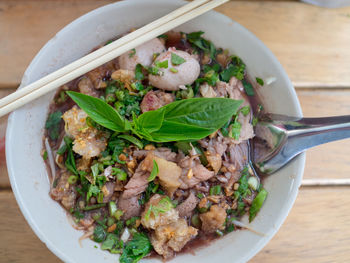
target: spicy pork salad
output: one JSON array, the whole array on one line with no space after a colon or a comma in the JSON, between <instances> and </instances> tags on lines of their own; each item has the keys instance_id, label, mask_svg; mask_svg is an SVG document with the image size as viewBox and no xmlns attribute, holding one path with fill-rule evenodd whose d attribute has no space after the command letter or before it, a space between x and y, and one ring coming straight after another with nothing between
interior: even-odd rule
<instances>
[{"instance_id":1,"label":"spicy pork salad","mask_svg":"<svg viewBox=\"0 0 350 263\"><path fill-rule=\"evenodd\" d=\"M82 238L89 238L100 244L101 249L120 255L119 261L123 263L136 262L145 257L157 254L168 260L179 252L198 245L201 240L211 240L244 227L241 218L246 215L252 222L260 209L267 195L259 179L253 172L248 163L248 140L254 137L254 126L257 120L255 116L262 106L250 103L255 95L254 86L265 84L258 77L254 83L249 82L245 70L245 65L241 59L214 45L203 37L203 32L184 33L171 31L136 48L108 63L61 87L52 101L45 127L43 157L50 169L51 179L50 196L62 205L74 220L74 227L86 231Z\"/></svg>"}]
</instances>

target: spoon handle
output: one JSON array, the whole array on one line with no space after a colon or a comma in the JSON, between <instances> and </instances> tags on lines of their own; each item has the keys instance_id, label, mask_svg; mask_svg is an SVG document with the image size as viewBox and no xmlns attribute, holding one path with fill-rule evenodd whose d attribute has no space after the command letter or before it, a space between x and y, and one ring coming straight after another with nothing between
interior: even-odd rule
<instances>
[{"instance_id":1,"label":"spoon handle","mask_svg":"<svg viewBox=\"0 0 350 263\"><path fill-rule=\"evenodd\" d=\"M288 121L285 126L288 137L289 143L292 143L291 147L296 155L297 154L305 150L318 145L330 142L347 138L350 138L350 116L338 116L334 117L314 118L303 118L290 125Z\"/></svg>"},{"instance_id":2,"label":"spoon handle","mask_svg":"<svg viewBox=\"0 0 350 263\"><path fill-rule=\"evenodd\" d=\"M299 119L277 115L270 115L271 119L268 121L263 121L257 126L263 127L261 134L257 129L257 137L265 141L269 141L268 145L268 150L261 151L259 157L255 157L254 160L255 166L262 172L266 174L270 174L281 168L297 155L302 152L312 147L322 144L347 138L350 138L350 116L342 116L318 118L303 118ZM259 143L254 143L255 148Z\"/></svg>"}]
</instances>

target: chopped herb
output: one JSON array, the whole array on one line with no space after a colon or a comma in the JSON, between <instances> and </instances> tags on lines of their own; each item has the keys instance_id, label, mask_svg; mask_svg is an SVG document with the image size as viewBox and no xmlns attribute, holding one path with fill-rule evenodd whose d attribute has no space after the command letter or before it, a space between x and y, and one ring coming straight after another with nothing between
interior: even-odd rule
<instances>
[{"instance_id":1,"label":"chopped herb","mask_svg":"<svg viewBox=\"0 0 350 263\"><path fill-rule=\"evenodd\" d=\"M99 174L99 163L97 163L93 165L92 164L91 169L93 177L93 181L95 185L96 183L96 179Z\"/></svg>"},{"instance_id":2,"label":"chopped herb","mask_svg":"<svg viewBox=\"0 0 350 263\"><path fill-rule=\"evenodd\" d=\"M126 243L122 254L119 259L120 263L135 263L150 253L152 249L152 246L146 234L142 233L135 233L132 240Z\"/></svg>"},{"instance_id":3,"label":"chopped herb","mask_svg":"<svg viewBox=\"0 0 350 263\"><path fill-rule=\"evenodd\" d=\"M170 68L170 71L173 73L177 73L178 71L178 69L174 68Z\"/></svg>"},{"instance_id":4,"label":"chopped herb","mask_svg":"<svg viewBox=\"0 0 350 263\"><path fill-rule=\"evenodd\" d=\"M260 210L267 196L267 192L265 189L261 189L261 190L254 199L250 208L249 213L249 222L250 222L255 218L257 214Z\"/></svg>"},{"instance_id":5,"label":"chopped herb","mask_svg":"<svg viewBox=\"0 0 350 263\"><path fill-rule=\"evenodd\" d=\"M88 189L87 195L86 197L86 201L88 202L92 196L97 196L97 195L100 191L100 189L95 185L90 185Z\"/></svg>"},{"instance_id":6,"label":"chopped herb","mask_svg":"<svg viewBox=\"0 0 350 263\"><path fill-rule=\"evenodd\" d=\"M145 219L148 220L151 214L152 213L155 217L158 216L159 213L165 213L169 211L174 208L174 206L171 200L167 195L166 197L162 198L157 205L150 205L150 206L145 215Z\"/></svg>"},{"instance_id":7,"label":"chopped herb","mask_svg":"<svg viewBox=\"0 0 350 263\"><path fill-rule=\"evenodd\" d=\"M216 185L212 187L211 187L209 191L209 194L212 195L220 195L222 192L221 187L220 185Z\"/></svg>"},{"instance_id":8,"label":"chopped herb","mask_svg":"<svg viewBox=\"0 0 350 263\"><path fill-rule=\"evenodd\" d=\"M56 153L59 155L63 155L67 150L67 145L65 144L63 145L58 149Z\"/></svg>"},{"instance_id":9,"label":"chopped herb","mask_svg":"<svg viewBox=\"0 0 350 263\"><path fill-rule=\"evenodd\" d=\"M98 193L97 196L97 202L99 203L103 203L103 201L104 195L102 191Z\"/></svg>"},{"instance_id":10,"label":"chopped herb","mask_svg":"<svg viewBox=\"0 0 350 263\"><path fill-rule=\"evenodd\" d=\"M83 209L84 211L88 211L98 209L102 207L104 207L107 205L104 203L102 204L98 204L87 206L86 205Z\"/></svg>"},{"instance_id":11,"label":"chopped herb","mask_svg":"<svg viewBox=\"0 0 350 263\"><path fill-rule=\"evenodd\" d=\"M105 45L105 46L110 44L114 41L112 40L110 40L106 42Z\"/></svg>"},{"instance_id":12,"label":"chopped herb","mask_svg":"<svg viewBox=\"0 0 350 263\"><path fill-rule=\"evenodd\" d=\"M240 80L243 80L245 72L245 65L240 58L236 57L233 57L232 59L232 63L228 65L228 67L221 72L220 75L221 79L226 82L230 82L228 81L232 78L230 77L235 77Z\"/></svg>"},{"instance_id":13,"label":"chopped herb","mask_svg":"<svg viewBox=\"0 0 350 263\"><path fill-rule=\"evenodd\" d=\"M143 68L141 64L137 64L135 70L135 79L138 80L143 80L144 78L144 74L142 72L142 68Z\"/></svg>"},{"instance_id":14,"label":"chopped herb","mask_svg":"<svg viewBox=\"0 0 350 263\"><path fill-rule=\"evenodd\" d=\"M237 119L233 124L230 125L229 130L229 137L230 137L236 140L239 140L241 129L242 125L241 124Z\"/></svg>"},{"instance_id":15,"label":"chopped herb","mask_svg":"<svg viewBox=\"0 0 350 263\"><path fill-rule=\"evenodd\" d=\"M221 236L225 235L224 234L221 230L217 230L215 231L216 235Z\"/></svg>"},{"instance_id":16,"label":"chopped herb","mask_svg":"<svg viewBox=\"0 0 350 263\"><path fill-rule=\"evenodd\" d=\"M117 207L115 202L114 201L110 201L108 204L109 215L112 216L114 216L114 214L117 210Z\"/></svg>"},{"instance_id":17,"label":"chopped herb","mask_svg":"<svg viewBox=\"0 0 350 263\"><path fill-rule=\"evenodd\" d=\"M151 172L150 175L147 180L149 181L147 182L150 182L154 180L158 174L159 172L159 168L157 163L154 159L153 161L153 167Z\"/></svg>"},{"instance_id":18,"label":"chopped herb","mask_svg":"<svg viewBox=\"0 0 350 263\"><path fill-rule=\"evenodd\" d=\"M46 161L48 158L48 154L46 150L43 155L43 159Z\"/></svg>"},{"instance_id":19,"label":"chopped herb","mask_svg":"<svg viewBox=\"0 0 350 263\"><path fill-rule=\"evenodd\" d=\"M106 238L104 242L102 243L101 248L103 250L107 250L111 251L113 249L121 249L122 247L122 242L119 240L117 235L115 234L109 233ZM120 251L121 253L121 250Z\"/></svg>"},{"instance_id":20,"label":"chopped herb","mask_svg":"<svg viewBox=\"0 0 350 263\"><path fill-rule=\"evenodd\" d=\"M104 226L98 225L96 225L93 234L93 239L94 241L99 243L103 242L106 238L106 233L103 227Z\"/></svg>"},{"instance_id":21,"label":"chopped herb","mask_svg":"<svg viewBox=\"0 0 350 263\"><path fill-rule=\"evenodd\" d=\"M167 69L168 67L168 60L163 60L165 61L157 61L156 60L155 65L160 68L164 68Z\"/></svg>"},{"instance_id":22,"label":"chopped herb","mask_svg":"<svg viewBox=\"0 0 350 263\"><path fill-rule=\"evenodd\" d=\"M136 53L136 49L134 47L129 53L129 58L133 57Z\"/></svg>"},{"instance_id":23,"label":"chopped herb","mask_svg":"<svg viewBox=\"0 0 350 263\"><path fill-rule=\"evenodd\" d=\"M174 65L180 65L184 63L185 61L186 63L186 60L178 55L174 53L171 53L171 63Z\"/></svg>"},{"instance_id":24,"label":"chopped herb","mask_svg":"<svg viewBox=\"0 0 350 263\"><path fill-rule=\"evenodd\" d=\"M247 116L250 112L250 107L251 106L247 105L243 107L238 111L240 112L245 116Z\"/></svg>"},{"instance_id":25,"label":"chopped herb","mask_svg":"<svg viewBox=\"0 0 350 263\"><path fill-rule=\"evenodd\" d=\"M72 151L73 144L73 140L67 136L65 136L64 139L64 141L66 145L68 151L67 158L65 162L65 165L67 169L75 175L78 175L78 172L76 166L73 150Z\"/></svg>"},{"instance_id":26,"label":"chopped herb","mask_svg":"<svg viewBox=\"0 0 350 263\"><path fill-rule=\"evenodd\" d=\"M56 112L50 114L45 124L45 128L48 130L48 134L51 139L53 140L57 140L59 135L59 128L62 118L62 114L60 111L56 111Z\"/></svg>"},{"instance_id":27,"label":"chopped herb","mask_svg":"<svg viewBox=\"0 0 350 263\"><path fill-rule=\"evenodd\" d=\"M75 184L78 180L78 176L74 175L70 176L68 179L68 183L71 184Z\"/></svg>"},{"instance_id":28,"label":"chopped herb","mask_svg":"<svg viewBox=\"0 0 350 263\"><path fill-rule=\"evenodd\" d=\"M264 83L263 79L256 77L256 80L259 85L263 86L264 84Z\"/></svg>"},{"instance_id":29,"label":"chopped herb","mask_svg":"<svg viewBox=\"0 0 350 263\"><path fill-rule=\"evenodd\" d=\"M114 213L114 217L118 220L122 219L121 218L124 213L122 210L119 209Z\"/></svg>"},{"instance_id":30,"label":"chopped herb","mask_svg":"<svg viewBox=\"0 0 350 263\"><path fill-rule=\"evenodd\" d=\"M198 214L194 214L191 218L191 223L194 227L199 228L201 224L201 222Z\"/></svg>"},{"instance_id":31,"label":"chopped herb","mask_svg":"<svg viewBox=\"0 0 350 263\"><path fill-rule=\"evenodd\" d=\"M252 125L255 126L256 126L258 122L258 118L254 116L252 121Z\"/></svg>"},{"instance_id":32,"label":"chopped herb","mask_svg":"<svg viewBox=\"0 0 350 263\"><path fill-rule=\"evenodd\" d=\"M83 219L84 218L84 214L82 213L78 210L74 210L72 214L73 214L74 217L78 220Z\"/></svg>"},{"instance_id":33,"label":"chopped herb","mask_svg":"<svg viewBox=\"0 0 350 263\"><path fill-rule=\"evenodd\" d=\"M254 96L255 94L253 86L249 83L244 80L243 79L242 83L245 91L248 96Z\"/></svg>"},{"instance_id":34,"label":"chopped herb","mask_svg":"<svg viewBox=\"0 0 350 263\"><path fill-rule=\"evenodd\" d=\"M112 175L117 176L117 179L120 181L125 181L127 178L127 174L124 170L114 167L112 167Z\"/></svg>"},{"instance_id":35,"label":"chopped herb","mask_svg":"<svg viewBox=\"0 0 350 263\"><path fill-rule=\"evenodd\" d=\"M204 194L202 193L198 193L197 196L200 200L201 199L204 197Z\"/></svg>"}]
</instances>

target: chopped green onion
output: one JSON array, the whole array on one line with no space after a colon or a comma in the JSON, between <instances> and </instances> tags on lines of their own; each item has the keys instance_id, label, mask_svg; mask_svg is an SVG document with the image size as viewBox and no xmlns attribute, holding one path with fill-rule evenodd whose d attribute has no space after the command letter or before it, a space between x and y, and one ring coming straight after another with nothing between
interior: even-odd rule
<instances>
[{"instance_id":1,"label":"chopped green onion","mask_svg":"<svg viewBox=\"0 0 350 263\"><path fill-rule=\"evenodd\" d=\"M118 209L119 210L115 210L117 211L113 214L116 219L119 220L120 220L122 216L124 213L122 210Z\"/></svg>"},{"instance_id":2,"label":"chopped green onion","mask_svg":"<svg viewBox=\"0 0 350 263\"><path fill-rule=\"evenodd\" d=\"M88 211L98 209L102 207L106 206L106 204L96 204L94 205L86 206L82 209L85 211Z\"/></svg>"},{"instance_id":3,"label":"chopped green onion","mask_svg":"<svg viewBox=\"0 0 350 263\"><path fill-rule=\"evenodd\" d=\"M201 222L198 214L194 214L191 218L191 223L194 227L199 228L201 224Z\"/></svg>"},{"instance_id":4,"label":"chopped green onion","mask_svg":"<svg viewBox=\"0 0 350 263\"><path fill-rule=\"evenodd\" d=\"M75 184L77 182L78 178L78 176L73 175L68 178L68 183L71 184Z\"/></svg>"},{"instance_id":5,"label":"chopped green onion","mask_svg":"<svg viewBox=\"0 0 350 263\"><path fill-rule=\"evenodd\" d=\"M177 73L178 71L178 69L174 68L170 68L170 71L173 73Z\"/></svg>"},{"instance_id":6,"label":"chopped green onion","mask_svg":"<svg viewBox=\"0 0 350 263\"><path fill-rule=\"evenodd\" d=\"M253 190L257 190L258 186L259 188L259 183L256 177L254 176L253 176L248 179L248 183L249 187Z\"/></svg>"},{"instance_id":7,"label":"chopped green onion","mask_svg":"<svg viewBox=\"0 0 350 263\"><path fill-rule=\"evenodd\" d=\"M104 195L102 191L98 193L97 196L97 202L99 203L103 203L103 201Z\"/></svg>"},{"instance_id":8,"label":"chopped green onion","mask_svg":"<svg viewBox=\"0 0 350 263\"><path fill-rule=\"evenodd\" d=\"M108 217L107 222L107 226L112 226L115 222L115 218L111 217Z\"/></svg>"},{"instance_id":9,"label":"chopped green onion","mask_svg":"<svg viewBox=\"0 0 350 263\"><path fill-rule=\"evenodd\" d=\"M114 214L117 210L117 207L115 202L114 201L110 201L108 204L109 214L110 216L114 216Z\"/></svg>"},{"instance_id":10,"label":"chopped green onion","mask_svg":"<svg viewBox=\"0 0 350 263\"><path fill-rule=\"evenodd\" d=\"M197 196L200 200L201 199L204 197L204 194L202 193L198 193Z\"/></svg>"},{"instance_id":11,"label":"chopped green onion","mask_svg":"<svg viewBox=\"0 0 350 263\"><path fill-rule=\"evenodd\" d=\"M219 236L223 236L224 234L222 231L218 230L216 230L215 233Z\"/></svg>"},{"instance_id":12,"label":"chopped green onion","mask_svg":"<svg viewBox=\"0 0 350 263\"><path fill-rule=\"evenodd\" d=\"M48 157L48 154L46 150L43 155L43 159L46 161Z\"/></svg>"},{"instance_id":13,"label":"chopped green onion","mask_svg":"<svg viewBox=\"0 0 350 263\"><path fill-rule=\"evenodd\" d=\"M153 167L151 172L150 175L147 180L149 181L147 182L150 182L154 180L158 174L159 172L159 168L157 163L154 159L153 161Z\"/></svg>"},{"instance_id":14,"label":"chopped green onion","mask_svg":"<svg viewBox=\"0 0 350 263\"><path fill-rule=\"evenodd\" d=\"M223 192L221 192L221 187L220 185L216 185L212 187L211 187L209 191L209 194L212 195L219 195Z\"/></svg>"},{"instance_id":15,"label":"chopped green onion","mask_svg":"<svg viewBox=\"0 0 350 263\"><path fill-rule=\"evenodd\" d=\"M250 208L249 213L249 222L250 222L255 218L257 214L260 210L267 196L267 192L265 189L261 189L261 190L258 194L254 199Z\"/></svg>"}]
</instances>

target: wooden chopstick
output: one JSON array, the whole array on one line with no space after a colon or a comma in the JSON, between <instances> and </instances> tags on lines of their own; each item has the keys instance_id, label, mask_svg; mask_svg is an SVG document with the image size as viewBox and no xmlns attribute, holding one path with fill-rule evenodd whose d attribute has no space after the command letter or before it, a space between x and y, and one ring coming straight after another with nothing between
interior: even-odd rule
<instances>
[{"instance_id":1,"label":"wooden chopstick","mask_svg":"<svg viewBox=\"0 0 350 263\"><path fill-rule=\"evenodd\" d=\"M111 60L117 57L133 48L162 34L200 15L230 0L196 0L149 24L143 27L84 57L66 66L31 84L0 100L0 117L47 93L68 82Z\"/></svg>"},{"instance_id":2,"label":"wooden chopstick","mask_svg":"<svg viewBox=\"0 0 350 263\"><path fill-rule=\"evenodd\" d=\"M86 64L111 51L148 32L155 29L161 25L168 22L181 15L211 0L195 0L158 19L135 31L121 38L114 41L108 45L97 50L81 58L46 76L11 94L4 98L0 100L0 108L31 92L36 89L37 89L70 72Z\"/></svg>"}]
</instances>

